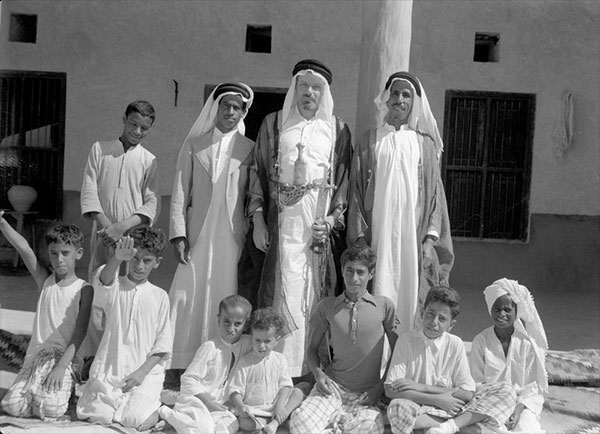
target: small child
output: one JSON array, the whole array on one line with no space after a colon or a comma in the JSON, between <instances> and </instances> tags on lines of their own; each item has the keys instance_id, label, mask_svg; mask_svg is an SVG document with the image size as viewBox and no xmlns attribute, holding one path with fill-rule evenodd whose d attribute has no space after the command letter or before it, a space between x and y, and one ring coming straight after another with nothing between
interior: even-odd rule
<instances>
[{"instance_id":1,"label":"small child","mask_svg":"<svg viewBox=\"0 0 600 434\"><path fill-rule=\"evenodd\" d=\"M36 283L40 293L37 305L31 339L23 365L14 382L0 404L5 412L16 417L58 418L64 415L67 409L73 386L73 375L77 369L74 357L85 337L89 320L93 295L92 287L75 275L76 261L80 259L83 253L83 234L76 225L57 225L49 229L45 235L52 271L40 264L27 241L8 224L0 210L0 230L20 255Z\"/></svg>"},{"instance_id":2,"label":"small child","mask_svg":"<svg viewBox=\"0 0 600 434\"><path fill-rule=\"evenodd\" d=\"M180 394L173 409L163 405L159 411L159 415L177 430L178 434L215 433L235 433L240 429L236 418L226 405L228 397L225 393L231 374L237 366L242 356L251 351L251 340L249 335L242 335L248 324L252 308L248 300L238 295L231 295L220 301L217 319L220 336L216 339L207 341L197 350L191 363L182 376Z\"/></svg>"},{"instance_id":3,"label":"small child","mask_svg":"<svg viewBox=\"0 0 600 434\"><path fill-rule=\"evenodd\" d=\"M513 386L517 395L517 403L506 425L511 432L534 433L544 433L541 427L540 416L543 408L544 394L548 386L547 374L545 367L545 355L548 345L543 325L534 304L533 299L528 289L514 280L500 279L484 290L485 300L494 325L484 330L474 338L470 358L470 366L474 380L478 383L490 384L505 381Z\"/></svg>"},{"instance_id":4,"label":"small child","mask_svg":"<svg viewBox=\"0 0 600 434\"><path fill-rule=\"evenodd\" d=\"M452 289L445 287L435 287L430 289L425 301L422 316L422 329L409 332L400 336L395 346L385 386L386 395L392 400L387 411L393 434L410 433L414 429L428 429L427 434L455 433L462 428L482 422L496 428L500 427L508 420L515 403L515 395L511 386L505 383L484 385L477 389L471 376L463 342L460 338L448 333L454 326L460 310L458 293Z\"/></svg>"},{"instance_id":5,"label":"small child","mask_svg":"<svg viewBox=\"0 0 600 434\"><path fill-rule=\"evenodd\" d=\"M77 406L78 418L106 424L117 422L124 426L143 430L152 427L158 420L158 411L166 364L172 348L172 337L169 318L169 302L167 292L147 281L151 271L159 266L166 236L158 229L141 226L135 228L117 243L114 255L105 266L100 267L95 276L94 283L98 304L106 314L106 328L90 371L90 379L84 387ZM120 266L125 260L128 264L128 276L117 276Z\"/></svg>"},{"instance_id":6,"label":"small child","mask_svg":"<svg viewBox=\"0 0 600 434\"><path fill-rule=\"evenodd\" d=\"M252 352L242 357L229 385L230 399L238 414L239 428L245 431L262 431L268 434L274 434L281 423L285 421L293 410L299 406L304 396L300 389L294 388L284 356L280 353L272 351L279 341L284 324L284 320L271 308L262 308L253 313L251 323Z\"/></svg>"}]
</instances>

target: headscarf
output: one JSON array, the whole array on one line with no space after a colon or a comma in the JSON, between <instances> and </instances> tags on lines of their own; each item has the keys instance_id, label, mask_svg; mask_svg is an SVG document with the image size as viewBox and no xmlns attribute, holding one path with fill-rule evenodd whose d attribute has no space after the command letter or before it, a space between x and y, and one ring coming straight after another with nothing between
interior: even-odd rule
<instances>
[{"instance_id":1,"label":"headscarf","mask_svg":"<svg viewBox=\"0 0 600 434\"><path fill-rule=\"evenodd\" d=\"M246 105L245 112L242 117L237 126L237 130L243 135L245 132L245 125L243 121L253 101L254 94L251 88L245 84L241 83L221 83L215 87L203 107L202 111L192 127L185 140L184 145L188 142L193 140L201 136L214 128L216 124L216 120L219 104L222 98L227 95L236 95L240 96Z\"/></svg>"},{"instance_id":2,"label":"headscarf","mask_svg":"<svg viewBox=\"0 0 600 434\"><path fill-rule=\"evenodd\" d=\"M298 62L294 68L292 80L284 101L282 112L282 132L286 129L287 124L293 119L292 115L297 108L296 84L298 77L311 74L317 77L322 81L323 89L315 118L323 120L330 123L333 116L333 112L334 104L330 89L330 84L332 80L331 72L325 65L312 59L308 59Z\"/></svg>"},{"instance_id":3,"label":"headscarf","mask_svg":"<svg viewBox=\"0 0 600 434\"><path fill-rule=\"evenodd\" d=\"M516 281L503 278L496 281L483 291L488 310L491 315L493 305L498 298L507 294L517 307L517 314L514 326L526 336L533 345L537 360L542 365L543 378L538 379L538 382L543 389L547 388L547 374L545 368L545 354L548 349L548 343L544 328L535 306L533 298L527 288Z\"/></svg>"},{"instance_id":4,"label":"headscarf","mask_svg":"<svg viewBox=\"0 0 600 434\"><path fill-rule=\"evenodd\" d=\"M389 111L387 104L390 96L390 90L394 82L401 81L407 82L413 92L413 102L407 125L412 129L431 136L435 144L437 158L439 159L443 150L443 142L438 129L437 124L432 112L424 89L417 77L407 72L402 71L392 74L387 81L384 90L376 97L374 101L379 112L377 123L378 128L385 124L387 115Z\"/></svg>"}]
</instances>

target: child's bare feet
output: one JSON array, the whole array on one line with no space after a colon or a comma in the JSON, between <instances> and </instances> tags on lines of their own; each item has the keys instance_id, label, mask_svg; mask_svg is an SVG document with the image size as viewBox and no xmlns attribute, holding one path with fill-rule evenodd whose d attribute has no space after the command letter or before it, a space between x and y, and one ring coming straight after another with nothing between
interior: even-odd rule
<instances>
[{"instance_id":1,"label":"child's bare feet","mask_svg":"<svg viewBox=\"0 0 600 434\"><path fill-rule=\"evenodd\" d=\"M275 420L273 420L263 428L263 432L266 434L274 434L276 433L279 426L279 423Z\"/></svg>"},{"instance_id":2,"label":"child's bare feet","mask_svg":"<svg viewBox=\"0 0 600 434\"><path fill-rule=\"evenodd\" d=\"M159 415L158 410L153 413L143 422L141 426L137 428L140 431L145 431L149 430L155 426L158 423L159 419Z\"/></svg>"}]
</instances>

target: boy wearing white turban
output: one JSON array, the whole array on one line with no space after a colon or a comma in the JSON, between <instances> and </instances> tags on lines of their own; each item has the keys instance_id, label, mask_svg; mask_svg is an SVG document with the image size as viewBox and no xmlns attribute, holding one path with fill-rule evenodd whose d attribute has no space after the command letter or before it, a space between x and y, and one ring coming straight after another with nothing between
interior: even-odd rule
<instances>
[{"instance_id":1,"label":"boy wearing white turban","mask_svg":"<svg viewBox=\"0 0 600 434\"><path fill-rule=\"evenodd\" d=\"M545 355L548 345L544 329L530 293L525 286L519 285L517 281L503 278L494 282L483 291L488 309L495 325L487 328L474 338L470 358L470 366L473 378L478 383L508 382L513 386L517 395L517 404L506 426L510 432L531 433L544 433L541 427L540 420L544 399L544 393L548 388L547 374L545 368Z\"/></svg>"}]
</instances>

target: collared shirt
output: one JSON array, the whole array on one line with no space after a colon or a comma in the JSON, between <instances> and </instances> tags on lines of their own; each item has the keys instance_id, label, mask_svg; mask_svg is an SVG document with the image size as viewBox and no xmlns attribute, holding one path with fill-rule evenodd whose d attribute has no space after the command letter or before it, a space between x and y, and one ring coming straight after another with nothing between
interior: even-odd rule
<instances>
[{"instance_id":1,"label":"collared shirt","mask_svg":"<svg viewBox=\"0 0 600 434\"><path fill-rule=\"evenodd\" d=\"M328 297L320 302L311 320L311 327L324 332L329 338L329 345L332 355L331 364L327 367L325 372L335 381L354 392L362 392L368 389L380 381L382 356L386 333L391 333L396 325L396 317L392 301L385 297L365 293L356 303L350 302L344 294L334 297Z\"/></svg>"},{"instance_id":2,"label":"collared shirt","mask_svg":"<svg viewBox=\"0 0 600 434\"><path fill-rule=\"evenodd\" d=\"M439 337L435 339L428 339L421 330L415 330L401 335L397 341L394 349L386 382L391 382L397 379L405 378L423 384L449 388L456 387L475 392L476 387L470 373L469 366L463 341L457 336L445 332Z\"/></svg>"}]
</instances>

